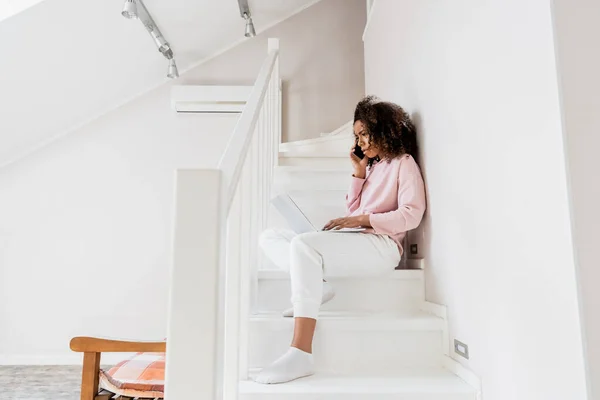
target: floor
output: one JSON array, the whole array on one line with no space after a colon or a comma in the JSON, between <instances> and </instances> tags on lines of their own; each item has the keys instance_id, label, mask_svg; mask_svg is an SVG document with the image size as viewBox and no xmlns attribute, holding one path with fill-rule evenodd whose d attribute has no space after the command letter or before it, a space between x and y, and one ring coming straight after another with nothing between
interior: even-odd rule
<instances>
[{"instance_id":1,"label":"floor","mask_svg":"<svg viewBox=\"0 0 600 400\"><path fill-rule=\"evenodd\" d=\"M0 366L0 400L78 400L81 376L81 366Z\"/></svg>"}]
</instances>

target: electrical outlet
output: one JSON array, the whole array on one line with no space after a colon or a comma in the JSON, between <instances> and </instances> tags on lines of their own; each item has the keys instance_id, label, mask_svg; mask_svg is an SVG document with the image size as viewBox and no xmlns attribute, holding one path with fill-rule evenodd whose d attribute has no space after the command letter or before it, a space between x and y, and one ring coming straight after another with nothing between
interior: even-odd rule
<instances>
[{"instance_id":1,"label":"electrical outlet","mask_svg":"<svg viewBox=\"0 0 600 400\"><path fill-rule=\"evenodd\" d=\"M465 344L455 339L454 340L454 349L455 353L465 358L465 359L469 359L469 356L468 345Z\"/></svg>"},{"instance_id":2,"label":"electrical outlet","mask_svg":"<svg viewBox=\"0 0 600 400\"><path fill-rule=\"evenodd\" d=\"M416 244L411 244L410 247L410 251L411 255L417 255L418 253L418 245Z\"/></svg>"}]
</instances>

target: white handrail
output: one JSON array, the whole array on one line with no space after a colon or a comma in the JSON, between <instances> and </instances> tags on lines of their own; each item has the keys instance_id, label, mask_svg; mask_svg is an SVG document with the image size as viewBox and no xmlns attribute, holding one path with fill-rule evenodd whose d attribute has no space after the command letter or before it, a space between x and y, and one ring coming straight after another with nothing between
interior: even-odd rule
<instances>
[{"instance_id":1,"label":"white handrail","mask_svg":"<svg viewBox=\"0 0 600 400\"><path fill-rule=\"evenodd\" d=\"M279 73L279 43L277 39L269 39L269 50L247 103L216 169L188 170L177 171L173 256L171 277L165 385L165 397L171 400L182 400L190 398L234 400L238 398L238 381L248 377L248 322L256 296L258 266L262 262L258 248L258 236L266 225L273 175L281 139L281 91Z\"/></svg>"},{"instance_id":2,"label":"white handrail","mask_svg":"<svg viewBox=\"0 0 600 400\"><path fill-rule=\"evenodd\" d=\"M227 188L227 195L224 199L227 207L225 211L229 213L229 208L232 202L248 150L259 118L264 99L269 88L269 84L278 56L278 49L270 51L268 56L261 69L255 84L242 115L238 121L232 135L229 140L227 147L219 163L218 168L222 171L224 180Z\"/></svg>"}]
</instances>

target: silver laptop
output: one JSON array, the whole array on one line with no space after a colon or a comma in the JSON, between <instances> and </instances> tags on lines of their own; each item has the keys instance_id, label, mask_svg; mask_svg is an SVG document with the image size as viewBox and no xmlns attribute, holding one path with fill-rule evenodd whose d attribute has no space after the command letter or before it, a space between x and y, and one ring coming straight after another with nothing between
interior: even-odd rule
<instances>
[{"instance_id":1,"label":"silver laptop","mask_svg":"<svg viewBox=\"0 0 600 400\"><path fill-rule=\"evenodd\" d=\"M293 231L298 234L309 232L313 232L322 231L322 229L317 229L310 221L293 200L288 194L281 194L271 200L272 204L287 222ZM337 230L332 230L327 232L357 232L364 231L366 228L344 228Z\"/></svg>"}]
</instances>

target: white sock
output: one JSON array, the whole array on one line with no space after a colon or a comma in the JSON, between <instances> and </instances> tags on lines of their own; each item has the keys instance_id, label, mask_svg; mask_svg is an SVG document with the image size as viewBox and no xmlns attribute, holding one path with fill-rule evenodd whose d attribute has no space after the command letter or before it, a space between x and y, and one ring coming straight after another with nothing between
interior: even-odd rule
<instances>
[{"instance_id":1,"label":"white sock","mask_svg":"<svg viewBox=\"0 0 600 400\"><path fill-rule=\"evenodd\" d=\"M332 286L327 282L323 281L323 292L322 296L321 305L322 305L330 301L335 297L335 293ZM293 317L293 308L289 308L289 309L284 310L282 314L284 318L285 317Z\"/></svg>"},{"instance_id":2,"label":"white sock","mask_svg":"<svg viewBox=\"0 0 600 400\"><path fill-rule=\"evenodd\" d=\"M288 351L270 365L262 370L255 379L256 382L264 384L274 384L287 382L314 374L314 366L313 355L303 351L294 347L290 347Z\"/></svg>"}]
</instances>

